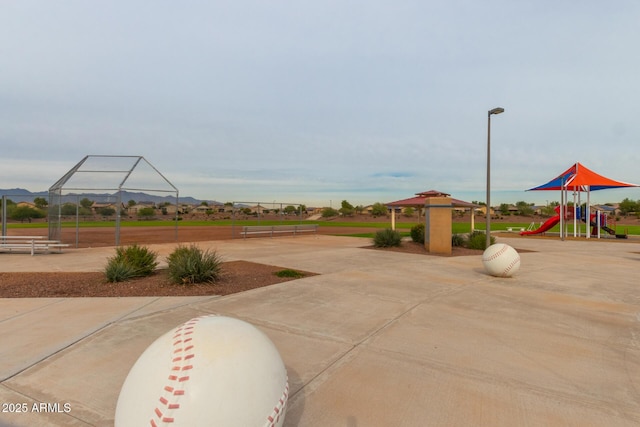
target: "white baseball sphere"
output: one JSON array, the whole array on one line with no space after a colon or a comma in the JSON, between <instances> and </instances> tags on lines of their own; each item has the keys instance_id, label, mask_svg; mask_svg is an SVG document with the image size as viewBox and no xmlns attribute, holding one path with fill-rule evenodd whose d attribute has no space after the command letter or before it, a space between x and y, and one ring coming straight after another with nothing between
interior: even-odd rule
<instances>
[{"instance_id":1,"label":"white baseball sphere","mask_svg":"<svg viewBox=\"0 0 640 427\"><path fill-rule=\"evenodd\" d=\"M520 257L517 251L510 246L503 243L497 243L488 247L484 252L482 258L483 264L488 273L493 276L502 277L510 277L518 271L520 267Z\"/></svg>"},{"instance_id":2,"label":"white baseball sphere","mask_svg":"<svg viewBox=\"0 0 640 427\"><path fill-rule=\"evenodd\" d=\"M286 369L276 348L266 335L248 323L232 318L217 316L204 316L192 319L160 337L145 350L131 369L122 387L117 403L115 418L115 427L144 426L177 426L196 427L200 426L251 427L282 426L289 392Z\"/></svg>"}]
</instances>

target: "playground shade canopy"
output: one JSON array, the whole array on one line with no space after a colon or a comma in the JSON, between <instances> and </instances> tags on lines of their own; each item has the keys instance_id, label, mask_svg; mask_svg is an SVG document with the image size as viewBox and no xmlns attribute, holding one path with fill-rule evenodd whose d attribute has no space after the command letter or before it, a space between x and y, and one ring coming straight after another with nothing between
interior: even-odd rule
<instances>
[{"instance_id":1,"label":"playground shade canopy","mask_svg":"<svg viewBox=\"0 0 640 427\"><path fill-rule=\"evenodd\" d=\"M553 191L565 190L578 191L592 191L615 188L632 187L638 187L640 185L614 180L603 176L589 169L577 161L568 169L550 181L537 187L531 188L525 191L542 191L546 190Z\"/></svg>"}]
</instances>

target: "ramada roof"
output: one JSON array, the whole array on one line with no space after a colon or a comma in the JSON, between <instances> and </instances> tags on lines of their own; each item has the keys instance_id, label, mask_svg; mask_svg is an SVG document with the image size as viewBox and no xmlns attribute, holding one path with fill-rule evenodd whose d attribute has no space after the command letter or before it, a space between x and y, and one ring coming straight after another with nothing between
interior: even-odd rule
<instances>
[{"instance_id":1,"label":"ramada roof","mask_svg":"<svg viewBox=\"0 0 640 427\"><path fill-rule=\"evenodd\" d=\"M413 197L392 202L386 204L387 206L404 207L421 207L425 205L425 199L432 197L450 197L450 194L442 192L435 190L431 190L427 191L418 193ZM469 208L478 207L478 205L468 202L452 198L451 199L453 207L467 207Z\"/></svg>"}]
</instances>

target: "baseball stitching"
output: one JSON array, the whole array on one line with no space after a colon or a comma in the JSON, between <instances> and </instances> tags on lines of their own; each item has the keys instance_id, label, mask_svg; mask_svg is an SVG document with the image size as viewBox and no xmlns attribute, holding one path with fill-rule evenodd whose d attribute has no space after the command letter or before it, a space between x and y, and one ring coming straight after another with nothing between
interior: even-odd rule
<instances>
[{"instance_id":1,"label":"baseball stitching","mask_svg":"<svg viewBox=\"0 0 640 427\"><path fill-rule=\"evenodd\" d=\"M195 355L192 335L196 324L202 318L195 318L178 327L175 331L172 338L173 342L172 361L171 373L167 377L168 382L164 387L159 399L159 403L154 410L154 415L150 420L151 427L157 427L161 424L169 423L173 423L175 419L174 415L174 411L180 408L179 398L186 394L185 388L190 378L188 374L193 367L191 362Z\"/></svg>"},{"instance_id":2,"label":"baseball stitching","mask_svg":"<svg viewBox=\"0 0 640 427\"><path fill-rule=\"evenodd\" d=\"M520 262L520 261L519 257L515 258L511 261L511 262L505 269L502 274L504 275L502 276L507 276L508 274L514 266Z\"/></svg>"},{"instance_id":3,"label":"baseball stitching","mask_svg":"<svg viewBox=\"0 0 640 427\"><path fill-rule=\"evenodd\" d=\"M288 377L287 378L283 393L278 402L274 408L272 412L267 418L267 422L265 423L265 427L274 427L278 423L280 419L284 414L286 407L289 392Z\"/></svg>"},{"instance_id":4,"label":"baseball stitching","mask_svg":"<svg viewBox=\"0 0 640 427\"><path fill-rule=\"evenodd\" d=\"M507 246L505 245L503 245L499 250L487 258L483 258L484 261L490 261L500 256L501 255L506 251L507 251Z\"/></svg>"}]
</instances>

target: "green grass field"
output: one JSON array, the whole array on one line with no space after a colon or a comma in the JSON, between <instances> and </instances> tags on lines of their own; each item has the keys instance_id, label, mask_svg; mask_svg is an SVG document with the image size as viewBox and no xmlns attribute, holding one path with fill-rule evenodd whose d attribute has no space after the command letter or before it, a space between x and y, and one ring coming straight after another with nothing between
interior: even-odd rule
<instances>
[{"instance_id":1,"label":"green grass field","mask_svg":"<svg viewBox=\"0 0 640 427\"><path fill-rule=\"evenodd\" d=\"M274 225L280 225L284 223L298 223L298 221L254 220L217 220L215 221L178 221L179 227L200 226L225 226ZM305 224L316 224L320 227L378 228L382 229L390 227L390 222L348 222L304 221ZM174 226L176 222L152 220L142 221L124 221L120 222L121 227L146 227L159 226L170 227ZM527 229L531 223L507 222L492 222L491 227L492 231L506 231L510 228L514 230ZM82 228L89 227L114 227L116 221L81 221L77 224ZM618 225L615 231L619 234L640 235L640 225ZM11 223L6 225L11 229L30 228L47 228L49 223ZM453 234L469 233L471 227L469 222L453 222L452 227ZM396 222L396 228L407 235L411 227L417 223ZM61 223L63 228L73 228L77 225L74 221ZM485 230L485 221L476 221L475 227L479 230ZM357 233L352 236L372 237L372 233ZM573 234L573 223L569 222L568 227L569 234ZM586 225L582 223L580 229L583 236L586 231ZM559 233L559 226L557 225L548 232ZM535 228L539 227L540 223L536 221Z\"/></svg>"}]
</instances>

